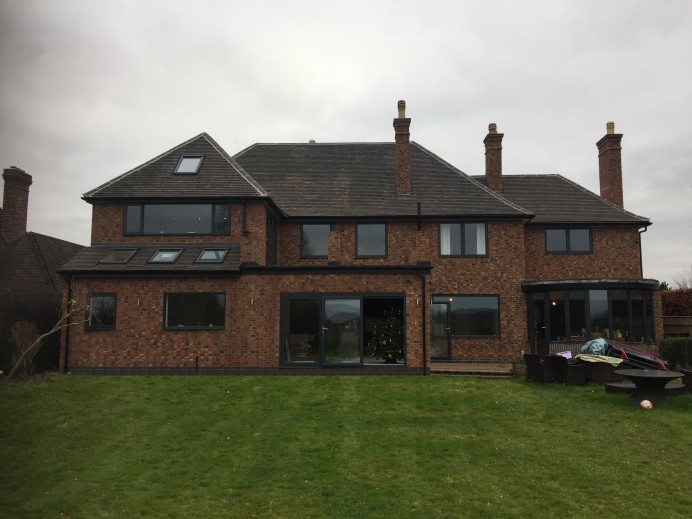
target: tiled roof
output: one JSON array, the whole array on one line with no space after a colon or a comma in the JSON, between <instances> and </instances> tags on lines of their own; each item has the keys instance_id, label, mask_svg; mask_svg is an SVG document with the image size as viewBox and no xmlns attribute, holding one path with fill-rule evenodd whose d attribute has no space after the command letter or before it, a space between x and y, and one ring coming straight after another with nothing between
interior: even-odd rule
<instances>
[{"instance_id":1,"label":"tiled roof","mask_svg":"<svg viewBox=\"0 0 692 519\"><path fill-rule=\"evenodd\" d=\"M238 243L169 243L118 243L100 244L85 248L59 269L61 273L125 273L131 274L152 273L187 273L202 274L221 273L230 274L239 272L240 266L240 247ZM113 249L136 249L136 254L126 263L101 263L104 257ZM227 254L222 263L195 263L203 249L224 249L229 249ZM148 263L156 251L179 248L184 250L174 263Z\"/></svg>"},{"instance_id":2,"label":"tiled roof","mask_svg":"<svg viewBox=\"0 0 692 519\"><path fill-rule=\"evenodd\" d=\"M202 133L151 160L84 194L83 198L88 201L95 201L106 199L141 198L143 199L202 198L264 197L265 193L254 181L242 172L227 153L206 133ZM204 157L198 174L173 174L180 158L184 156L200 155Z\"/></svg>"},{"instance_id":3,"label":"tiled roof","mask_svg":"<svg viewBox=\"0 0 692 519\"><path fill-rule=\"evenodd\" d=\"M59 300L62 288L62 280L57 273L58 268L75 254L82 250L83 246L37 233L29 232L24 236L6 245L0 249L0 299L25 304L37 299Z\"/></svg>"},{"instance_id":4,"label":"tiled roof","mask_svg":"<svg viewBox=\"0 0 692 519\"><path fill-rule=\"evenodd\" d=\"M502 179L503 184L502 194L506 198L536 215L529 224L633 224L646 225L650 224L649 219L632 213L623 209L561 175L552 174L548 175L504 175ZM479 181L484 182L483 177L476 177Z\"/></svg>"},{"instance_id":5,"label":"tiled roof","mask_svg":"<svg viewBox=\"0 0 692 519\"><path fill-rule=\"evenodd\" d=\"M267 191L268 195L285 214L291 217L367 217L416 216L417 202L421 202L421 216L440 216L528 218L530 213L504 199L414 142L410 146L411 178L411 197L398 197L396 190L395 143L256 144L234 156L235 161Z\"/></svg>"}]
</instances>

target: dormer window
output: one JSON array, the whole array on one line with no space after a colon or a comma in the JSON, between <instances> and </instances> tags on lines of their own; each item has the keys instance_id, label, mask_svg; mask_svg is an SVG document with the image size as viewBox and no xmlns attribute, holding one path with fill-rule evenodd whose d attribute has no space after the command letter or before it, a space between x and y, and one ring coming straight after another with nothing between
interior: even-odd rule
<instances>
[{"instance_id":1,"label":"dormer window","mask_svg":"<svg viewBox=\"0 0 692 519\"><path fill-rule=\"evenodd\" d=\"M174 263L178 258L182 252L182 249L163 249L157 251L149 260L150 263Z\"/></svg>"},{"instance_id":2,"label":"dormer window","mask_svg":"<svg viewBox=\"0 0 692 519\"><path fill-rule=\"evenodd\" d=\"M197 174L201 165L203 158L202 156L182 156L174 172L175 174L192 175Z\"/></svg>"},{"instance_id":3,"label":"dormer window","mask_svg":"<svg viewBox=\"0 0 692 519\"><path fill-rule=\"evenodd\" d=\"M133 257L137 250L138 249L112 249L101 261L101 263L110 264L121 264L128 263L132 257Z\"/></svg>"}]
</instances>

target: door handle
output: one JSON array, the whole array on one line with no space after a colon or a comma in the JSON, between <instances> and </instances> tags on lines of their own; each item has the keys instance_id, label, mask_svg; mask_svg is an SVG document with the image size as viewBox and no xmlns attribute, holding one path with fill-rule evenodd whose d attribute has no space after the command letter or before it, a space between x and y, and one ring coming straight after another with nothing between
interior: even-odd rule
<instances>
[{"instance_id":1,"label":"door handle","mask_svg":"<svg viewBox=\"0 0 692 519\"><path fill-rule=\"evenodd\" d=\"M323 332L324 331L328 330L328 328L326 327L322 327Z\"/></svg>"}]
</instances>

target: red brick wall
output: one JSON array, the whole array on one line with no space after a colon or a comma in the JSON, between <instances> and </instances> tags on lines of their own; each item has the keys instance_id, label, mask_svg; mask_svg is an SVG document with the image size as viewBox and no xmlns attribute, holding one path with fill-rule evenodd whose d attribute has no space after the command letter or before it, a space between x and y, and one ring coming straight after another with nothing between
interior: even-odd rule
<instances>
[{"instance_id":1,"label":"red brick wall","mask_svg":"<svg viewBox=\"0 0 692 519\"><path fill-rule=\"evenodd\" d=\"M641 278L640 250L638 228L631 226L615 226L611 227L592 227L592 254L550 254L545 252L545 228L526 227L526 280L592 279L613 278Z\"/></svg>"},{"instance_id":2,"label":"red brick wall","mask_svg":"<svg viewBox=\"0 0 692 519\"><path fill-rule=\"evenodd\" d=\"M422 367L422 291L420 278L414 275L373 275L367 276L335 275L248 275L238 279L183 278L74 280L75 299L84 303L89 292L117 292L116 329L111 331L86 331L82 324L70 328L68 368L102 367L194 367L197 358L199 367L279 367L280 297L281 293L377 293L404 294L407 319L407 367ZM164 294L168 292L226 292L226 326L224 330L167 330L163 328Z\"/></svg>"}]
</instances>

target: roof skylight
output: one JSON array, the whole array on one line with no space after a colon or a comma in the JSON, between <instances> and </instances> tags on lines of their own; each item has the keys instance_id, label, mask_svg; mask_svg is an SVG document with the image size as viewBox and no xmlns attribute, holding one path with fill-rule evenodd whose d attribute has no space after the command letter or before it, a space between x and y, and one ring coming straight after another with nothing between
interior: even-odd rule
<instances>
[{"instance_id":1,"label":"roof skylight","mask_svg":"<svg viewBox=\"0 0 692 519\"><path fill-rule=\"evenodd\" d=\"M133 248L131 249L113 249L99 262L102 263L112 264L121 263L128 263L137 251L138 250Z\"/></svg>"},{"instance_id":2,"label":"roof skylight","mask_svg":"<svg viewBox=\"0 0 692 519\"><path fill-rule=\"evenodd\" d=\"M174 172L176 174L197 174L201 165L203 158L202 156L182 156Z\"/></svg>"},{"instance_id":3,"label":"roof skylight","mask_svg":"<svg viewBox=\"0 0 692 519\"><path fill-rule=\"evenodd\" d=\"M149 260L150 263L174 263L178 258L182 252L182 249L163 249L157 251Z\"/></svg>"},{"instance_id":4,"label":"roof skylight","mask_svg":"<svg viewBox=\"0 0 692 519\"><path fill-rule=\"evenodd\" d=\"M229 249L204 249L200 254L196 260L196 263L222 263Z\"/></svg>"}]
</instances>

